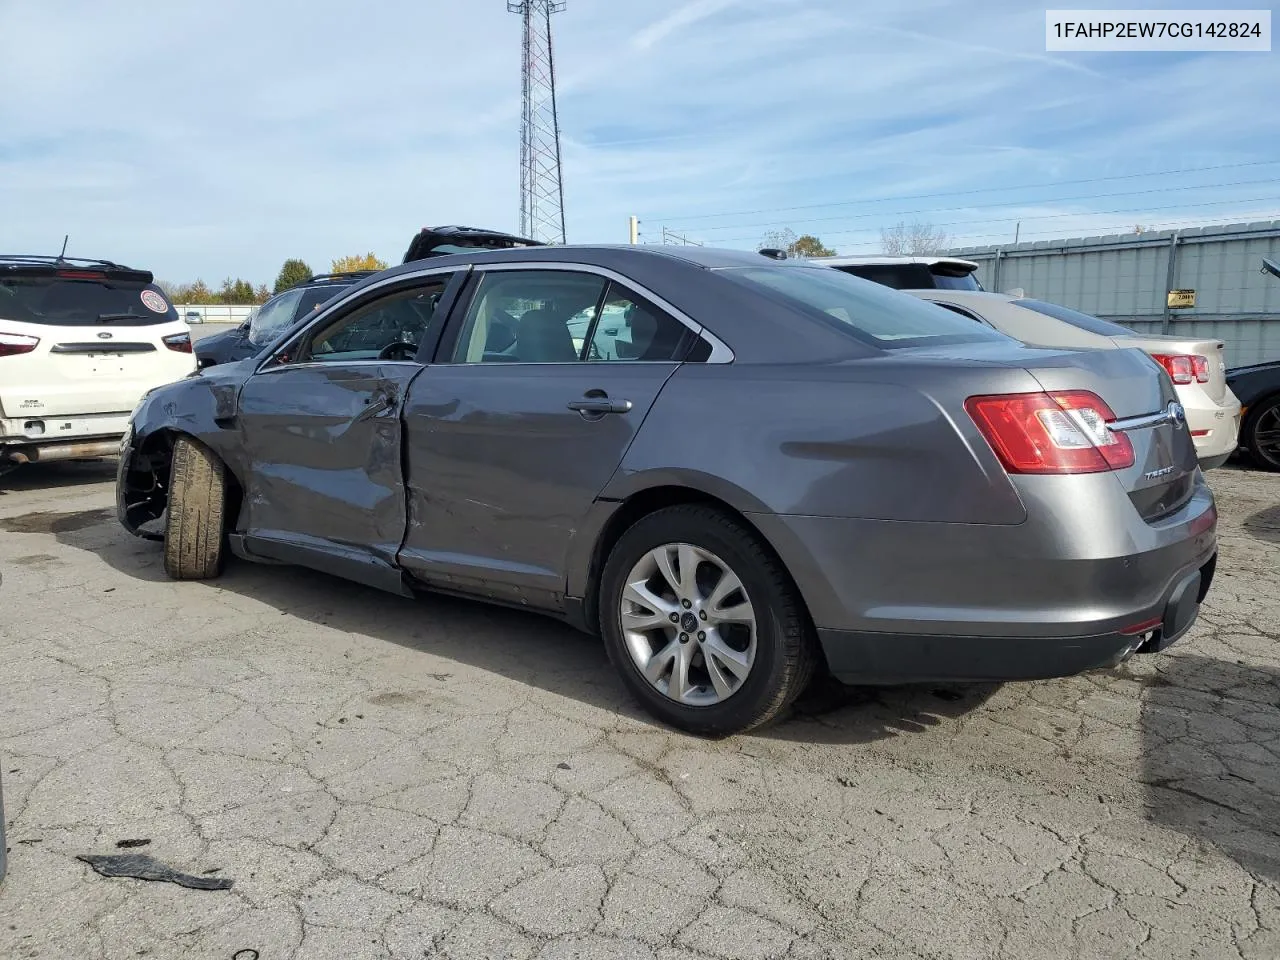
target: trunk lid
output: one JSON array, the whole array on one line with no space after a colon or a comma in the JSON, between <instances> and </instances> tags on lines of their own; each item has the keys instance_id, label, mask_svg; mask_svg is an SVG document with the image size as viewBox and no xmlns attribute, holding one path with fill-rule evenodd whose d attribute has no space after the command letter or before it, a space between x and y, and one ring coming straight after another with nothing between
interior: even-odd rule
<instances>
[{"instance_id":1,"label":"trunk lid","mask_svg":"<svg viewBox=\"0 0 1280 960\"><path fill-rule=\"evenodd\" d=\"M1024 367L1047 391L1090 390L1108 404L1118 420L1115 429L1126 434L1134 450L1134 465L1113 473L1143 518L1152 522L1180 508L1191 497L1198 464L1196 452L1171 380L1165 371L1141 349L1124 348L1065 352L1045 352L1037 359L1024 358Z\"/></svg>"},{"instance_id":2,"label":"trunk lid","mask_svg":"<svg viewBox=\"0 0 1280 960\"><path fill-rule=\"evenodd\" d=\"M1161 354L1172 355L1203 356L1207 358L1209 379L1206 383L1196 383L1213 401L1221 403L1225 397L1227 389L1224 353L1225 346L1224 342L1214 338L1201 339L1156 335L1147 336L1135 335L1131 337L1113 337L1113 341L1120 347L1131 347L1141 349L1152 355Z\"/></svg>"},{"instance_id":3,"label":"trunk lid","mask_svg":"<svg viewBox=\"0 0 1280 960\"><path fill-rule=\"evenodd\" d=\"M480 249L508 249L516 247L529 247L546 245L539 241L487 229L462 226L424 227L412 240L401 263L407 263L435 256L440 256Z\"/></svg>"}]
</instances>

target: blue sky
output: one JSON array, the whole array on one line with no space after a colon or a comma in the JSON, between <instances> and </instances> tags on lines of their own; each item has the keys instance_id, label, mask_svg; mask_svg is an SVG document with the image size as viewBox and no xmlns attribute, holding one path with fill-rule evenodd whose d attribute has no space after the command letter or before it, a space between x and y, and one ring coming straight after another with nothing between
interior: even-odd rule
<instances>
[{"instance_id":1,"label":"blue sky","mask_svg":"<svg viewBox=\"0 0 1280 960\"><path fill-rule=\"evenodd\" d=\"M569 240L624 242L628 214L641 216L644 239L659 240L663 226L707 244L753 248L770 228L812 232L844 252L874 252L880 226L920 218L965 244L1010 241L1020 220L1023 240L1113 231L1137 224L1171 225L1280 217L1280 54L1046 54L1043 7L1014 2L958 3L917 0L875 5L842 0L571 0L555 21ZM335 256L371 250L397 261L414 231L428 223L463 223L515 230L518 225L519 20L501 0L306 0L115 0L0 0L0 251L54 252L70 232L69 253L131 262L173 281L234 275L269 283L285 257L301 256L319 271Z\"/></svg>"}]
</instances>

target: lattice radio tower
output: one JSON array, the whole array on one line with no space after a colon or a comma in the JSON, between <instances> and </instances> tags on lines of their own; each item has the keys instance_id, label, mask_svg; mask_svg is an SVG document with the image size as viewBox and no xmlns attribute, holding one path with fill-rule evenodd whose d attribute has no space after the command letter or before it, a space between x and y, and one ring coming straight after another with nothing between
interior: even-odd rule
<instances>
[{"instance_id":1,"label":"lattice radio tower","mask_svg":"<svg viewBox=\"0 0 1280 960\"><path fill-rule=\"evenodd\" d=\"M565 227L559 128L556 101L554 60L552 46L551 15L565 9L565 0L523 0L507 3L508 10L523 17L522 90L523 98L520 159L521 174L520 227L524 236L550 243L565 243Z\"/></svg>"}]
</instances>

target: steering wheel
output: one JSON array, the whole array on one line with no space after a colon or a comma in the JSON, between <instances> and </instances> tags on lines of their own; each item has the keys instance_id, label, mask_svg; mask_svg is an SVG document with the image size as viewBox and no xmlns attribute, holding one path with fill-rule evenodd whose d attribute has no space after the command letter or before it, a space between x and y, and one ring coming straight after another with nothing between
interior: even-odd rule
<instances>
[{"instance_id":1,"label":"steering wheel","mask_svg":"<svg viewBox=\"0 0 1280 960\"><path fill-rule=\"evenodd\" d=\"M401 341L394 341L383 348L378 355L378 360L413 360L418 351L418 344Z\"/></svg>"}]
</instances>

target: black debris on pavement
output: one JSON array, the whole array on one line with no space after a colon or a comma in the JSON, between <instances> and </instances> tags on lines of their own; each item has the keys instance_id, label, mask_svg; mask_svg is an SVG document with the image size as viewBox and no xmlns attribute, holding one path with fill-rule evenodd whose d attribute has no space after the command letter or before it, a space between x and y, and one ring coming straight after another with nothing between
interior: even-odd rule
<instances>
[{"instance_id":1,"label":"black debris on pavement","mask_svg":"<svg viewBox=\"0 0 1280 960\"><path fill-rule=\"evenodd\" d=\"M570 770L571 766L566 762L561 762L557 764L557 768L563 770Z\"/></svg>"},{"instance_id":2,"label":"black debris on pavement","mask_svg":"<svg viewBox=\"0 0 1280 960\"><path fill-rule=\"evenodd\" d=\"M116 842L116 847L124 849L142 847L151 843L150 838L141 838L137 839L124 839Z\"/></svg>"},{"instance_id":3,"label":"black debris on pavement","mask_svg":"<svg viewBox=\"0 0 1280 960\"><path fill-rule=\"evenodd\" d=\"M120 854L116 855L78 855L77 859L87 863L99 874L106 877L121 877L174 883L188 888L202 890L230 890L234 881L229 878L198 877L179 872L147 855L141 854Z\"/></svg>"}]
</instances>

